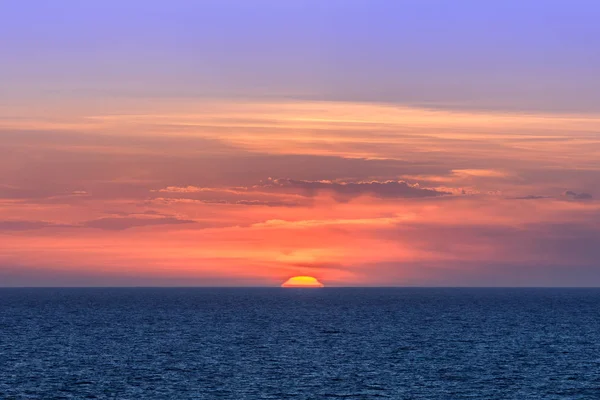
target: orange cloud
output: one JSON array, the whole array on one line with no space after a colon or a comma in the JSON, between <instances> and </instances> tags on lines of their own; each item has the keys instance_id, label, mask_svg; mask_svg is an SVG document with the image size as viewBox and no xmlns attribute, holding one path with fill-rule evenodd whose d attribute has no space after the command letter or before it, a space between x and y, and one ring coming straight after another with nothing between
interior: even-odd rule
<instances>
[{"instance_id":1,"label":"orange cloud","mask_svg":"<svg viewBox=\"0 0 600 400\"><path fill-rule=\"evenodd\" d=\"M84 104L52 111L50 118L0 119L1 150L7 156L0 158L0 281L17 285L32 282L98 282L171 284L276 285L293 275L314 275L333 285L502 283L518 283L519 275L559 284L570 270L578 271L578 283L599 282L594 274L600 210L596 189L600 176L600 145L597 116L451 111L380 105L301 102L265 103L174 103L129 104L110 110L86 109Z\"/></svg>"}]
</instances>

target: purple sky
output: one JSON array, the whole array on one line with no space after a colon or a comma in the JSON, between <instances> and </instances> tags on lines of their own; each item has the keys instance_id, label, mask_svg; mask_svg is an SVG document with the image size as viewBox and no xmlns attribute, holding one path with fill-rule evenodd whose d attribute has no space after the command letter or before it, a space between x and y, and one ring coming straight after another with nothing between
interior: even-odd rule
<instances>
[{"instance_id":1,"label":"purple sky","mask_svg":"<svg viewBox=\"0 0 600 400\"><path fill-rule=\"evenodd\" d=\"M115 0L93 1L63 0L54 2L25 0L0 3L0 48L3 60L0 64L4 102L16 95L32 99L55 96L274 97L413 103L450 107L597 111L600 106L600 23L600 4L594 0L513 0L491 1L469 0L318 0L207 0L197 1Z\"/></svg>"}]
</instances>

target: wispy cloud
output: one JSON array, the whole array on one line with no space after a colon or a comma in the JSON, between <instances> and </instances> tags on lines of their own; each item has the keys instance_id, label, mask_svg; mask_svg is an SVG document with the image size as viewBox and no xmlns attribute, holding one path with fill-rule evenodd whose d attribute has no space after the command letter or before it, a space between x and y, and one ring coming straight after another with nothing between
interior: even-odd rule
<instances>
[{"instance_id":1,"label":"wispy cloud","mask_svg":"<svg viewBox=\"0 0 600 400\"><path fill-rule=\"evenodd\" d=\"M447 195L452 193L440 191L433 189L422 188L416 184L409 184L403 181L394 181L390 180L381 182L377 181L343 182L327 181L314 181L287 179L271 179L263 185L257 186L270 190L288 190L297 191L308 196L313 196L321 192L331 192L339 198L345 198L349 199L358 196L366 194L382 198L410 198L433 197Z\"/></svg>"},{"instance_id":2,"label":"wispy cloud","mask_svg":"<svg viewBox=\"0 0 600 400\"><path fill-rule=\"evenodd\" d=\"M527 267L532 280L547 266L550 281L572 269L580 274L579 282L587 283L597 255L589 249L597 239L600 208L594 189L600 179L600 145L597 116L454 111L388 105L299 102L225 104L176 101L167 105L157 101L133 111L121 106L103 116L84 111L75 116L58 113L45 119L3 120L11 129L2 130L0 169L0 269L13 264L34 272L68 270L74 275L85 264L80 276L101 278L97 275L152 277L157 280L182 279L270 284L293 273L311 272L338 284L434 284L470 282L516 282L518 266ZM513 278L503 280L503 267Z\"/></svg>"},{"instance_id":3,"label":"wispy cloud","mask_svg":"<svg viewBox=\"0 0 600 400\"><path fill-rule=\"evenodd\" d=\"M564 193L565 197L570 198L576 200L590 200L594 197L591 194L587 193L578 193L571 191L567 191Z\"/></svg>"}]
</instances>

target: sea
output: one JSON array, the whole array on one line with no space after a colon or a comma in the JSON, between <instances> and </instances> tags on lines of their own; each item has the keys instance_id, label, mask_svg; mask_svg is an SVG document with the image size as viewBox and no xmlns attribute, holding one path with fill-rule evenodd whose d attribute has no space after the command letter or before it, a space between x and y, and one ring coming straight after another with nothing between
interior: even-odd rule
<instances>
[{"instance_id":1,"label":"sea","mask_svg":"<svg viewBox=\"0 0 600 400\"><path fill-rule=\"evenodd\" d=\"M0 290L0 399L402 399L600 399L600 289L416 288L335 288L307 289L257 288L21 288Z\"/></svg>"}]
</instances>

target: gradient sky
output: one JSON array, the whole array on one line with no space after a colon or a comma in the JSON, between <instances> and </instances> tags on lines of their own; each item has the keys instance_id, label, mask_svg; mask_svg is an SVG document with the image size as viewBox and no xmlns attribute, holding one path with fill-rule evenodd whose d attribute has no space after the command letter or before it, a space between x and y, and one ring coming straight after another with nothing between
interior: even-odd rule
<instances>
[{"instance_id":1,"label":"gradient sky","mask_svg":"<svg viewBox=\"0 0 600 400\"><path fill-rule=\"evenodd\" d=\"M138 1L22 0L0 2L0 286L195 285L277 285L294 275L312 275L328 286L418 285L429 286L600 286L600 3L594 0L367 0L268 0Z\"/></svg>"}]
</instances>

